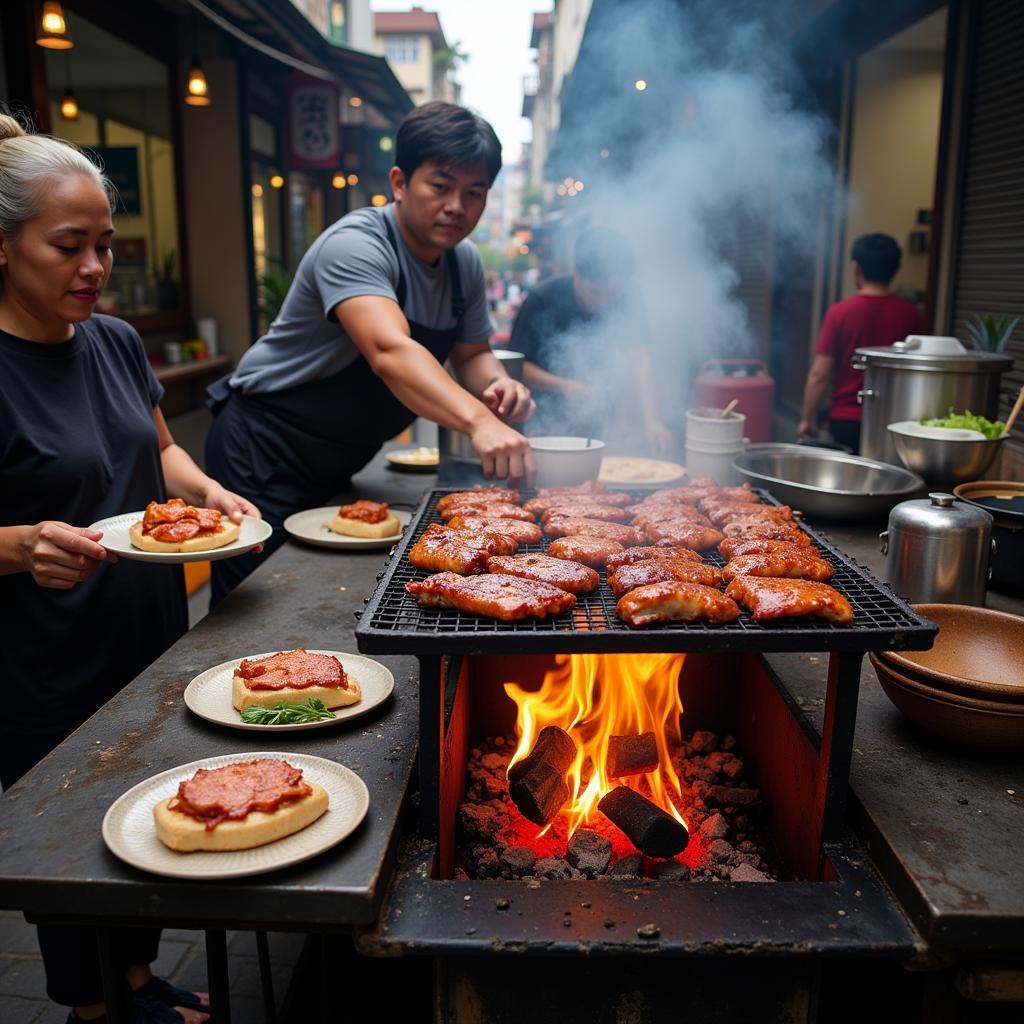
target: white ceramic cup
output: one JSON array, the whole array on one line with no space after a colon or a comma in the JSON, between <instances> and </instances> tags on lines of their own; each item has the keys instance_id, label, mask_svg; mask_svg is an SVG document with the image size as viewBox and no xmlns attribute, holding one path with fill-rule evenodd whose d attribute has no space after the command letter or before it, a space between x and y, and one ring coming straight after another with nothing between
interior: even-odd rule
<instances>
[{"instance_id":1,"label":"white ceramic cup","mask_svg":"<svg viewBox=\"0 0 1024 1024\"><path fill-rule=\"evenodd\" d=\"M597 478L600 471L605 443L600 440L584 437L562 436L538 436L529 439L537 469L537 487L574 486Z\"/></svg>"},{"instance_id":2,"label":"white ceramic cup","mask_svg":"<svg viewBox=\"0 0 1024 1024\"><path fill-rule=\"evenodd\" d=\"M707 442L718 443L730 441L740 441L744 435L745 418L743 414L731 410L725 417L721 415L722 410L703 407L689 410L686 414L686 443L697 442Z\"/></svg>"}]
</instances>

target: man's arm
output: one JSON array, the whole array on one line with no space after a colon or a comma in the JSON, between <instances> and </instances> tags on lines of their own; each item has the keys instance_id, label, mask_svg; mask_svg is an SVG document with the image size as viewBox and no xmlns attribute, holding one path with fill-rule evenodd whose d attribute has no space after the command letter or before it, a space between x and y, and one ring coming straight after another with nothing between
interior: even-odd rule
<instances>
[{"instance_id":1,"label":"man's arm","mask_svg":"<svg viewBox=\"0 0 1024 1024\"><path fill-rule=\"evenodd\" d=\"M634 373L634 383L637 405L641 411L647 443L654 454L659 455L668 451L672 442L672 433L664 424L658 415L657 406L657 394L650 351L645 347L640 347L635 350Z\"/></svg>"},{"instance_id":2,"label":"man's arm","mask_svg":"<svg viewBox=\"0 0 1024 1024\"><path fill-rule=\"evenodd\" d=\"M591 388L581 381L556 375L542 368L536 363L526 358L523 365L523 371L524 381L531 391L548 391L564 395L568 398L583 401L591 400L593 394Z\"/></svg>"},{"instance_id":3,"label":"man's arm","mask_svg":"<svg viewBox=\"0 0 1024 1024\"><path fill-rule=\"evenodd\" d=\"M474 344L468 343L458 343L449 355L449 360L460 384L484 402L490 410L509 422L524 422L532 416L536 408L527 386L511 378L486 342Z\"/></svg>"},{"instance_id":4,"label":"man's arm","mask_svg":"<svg viewBox=\"0 0 1024 1024\"><path fill-rule=\"evenodd\" d=\"M817 353L809 371L805 388L800 421L797 428L798 437L815 437L818 432L817 417L832 374L835 362L834 357Z\"/></svg>"},{"instance_id":5,"label":"man's arm","mask_svg":"<svg viewBox=\"0 0 1024 1024\"><path fill-rule=\"evenodd\" d=\"M332 312L372 369L408 409L441 425L468 434L479 457L486 477L533 480L535 467L527 439L498 420L485 404L453 380L429 351L411 338L407 320L395 301L378 296L369 295L348 299L335 306Z\"/></svg>"}]
</instances>

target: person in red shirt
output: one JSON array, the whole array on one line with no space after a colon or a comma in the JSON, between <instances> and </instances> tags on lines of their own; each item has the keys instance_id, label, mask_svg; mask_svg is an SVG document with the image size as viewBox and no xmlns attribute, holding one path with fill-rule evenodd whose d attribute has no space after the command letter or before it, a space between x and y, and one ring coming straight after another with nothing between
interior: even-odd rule
<instances>
[{"instance_id":1,"label":"person in red shirt","mask_svg":"<svg viewBox=\"0 0 1024 1024\"><path fill-rule=\"evenodd\" d=\"M800 438L814 438L818 434L817 416L830 379L835 374L828 416L832 439L859 454L862 410L857 398L864 374L850 366L856 348L887 346L908 336L925 332L924 319L918 308L890 291L890 284L899 268L902 255L900 247L892 237L878 232L859 237L853 244L851 256L857 294L835 304L827 311L815 348L816 354L808 375L797 433Z\"/></svg>"}]
</instances>

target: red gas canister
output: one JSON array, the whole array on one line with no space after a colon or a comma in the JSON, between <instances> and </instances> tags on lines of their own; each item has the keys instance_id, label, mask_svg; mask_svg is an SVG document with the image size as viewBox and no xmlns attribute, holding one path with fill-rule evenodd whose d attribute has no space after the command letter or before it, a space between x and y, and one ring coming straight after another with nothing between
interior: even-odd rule
<instances>
[{"instance_id":1,"label":"red gas canister","mask_svg":"<svg viewBox=\"0 0 1024 1024\"><path fill-rule=\"evenodd\" d=\"M772 422L774 391L774 380L768 374L765 364L758 359L711 359L704 363L694 383L694 405L698 407L723 408L734 399L739 400L735 410L746 417L745 434L752 443L763 443L772 441Z\"/></svg>"}]
</instances>

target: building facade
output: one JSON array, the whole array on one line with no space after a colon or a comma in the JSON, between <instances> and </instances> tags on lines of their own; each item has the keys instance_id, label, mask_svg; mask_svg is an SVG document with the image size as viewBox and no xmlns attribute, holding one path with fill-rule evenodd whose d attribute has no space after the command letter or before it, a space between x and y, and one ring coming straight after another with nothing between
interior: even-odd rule
<instances>
[{"instance_id":1,"label":"building facade","mask_svg":"<svg viewBox=\"0 0 1024 1024\"><path fill-rule=\"evenodd\" d=\"M459 102L459 88L453 75L458 62L455 47L450 46L444 35L439 16L433 12L415 6L408 12L378 12L373 15L375 52L385 56L399 80L417 105L436 100Z\"/></svg>"}]
</instances>

